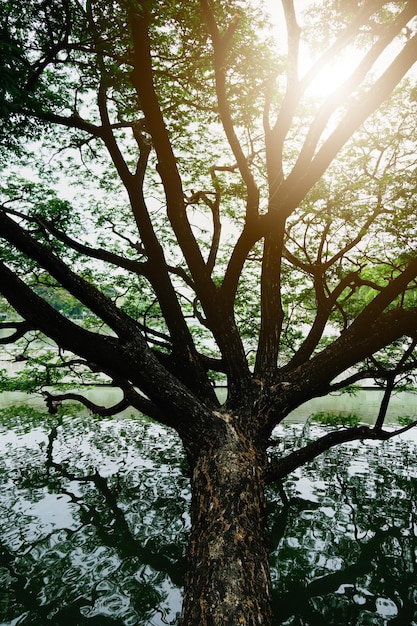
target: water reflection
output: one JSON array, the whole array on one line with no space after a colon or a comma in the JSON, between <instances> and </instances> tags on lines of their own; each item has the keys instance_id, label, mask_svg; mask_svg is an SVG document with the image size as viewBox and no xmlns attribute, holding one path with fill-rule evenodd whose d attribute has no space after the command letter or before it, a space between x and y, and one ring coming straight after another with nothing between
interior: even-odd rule
<instances>
[{"instance_id":1,"label":"water reflection","mask_svg":"<svg viewBox=\"0 0 417 626\"><path fill-rule=\"evenodd\" d=\"M271 514L271 538L275 548L272 554L272 569L274 580L274 601L278 624L300 624L319 625L323 624L376 625L411 625L416 623L417 573L416 447L404 440L381 445L369 444L365 445L349 444L322 458L286 481L286 502L279 508L279 489L271 490L271 500L277 503Z\"/></svg>"},{"instance_id":2,"label":"water reflection","mask_svg":"<svg viewBox=\"0 0 417 626\"><path fill-rule=\"evenodd\" d=\"M183 457L176 436L137 417L114 420L96 420L67 412L53 417L29 409L0 411L0 623L4 626L33 625L128 625L159 626L178 623L185 547L189 522L187 513L189 493ZM374 445L345 445L269 490L271 558L276 624L289 625L351 624L355 625L416 624L417 587L416 582L416 447L409 439ZM301 433L299 425L281 427L282 445L273 452L278 454L296 438L314 436L312 430Z\"/></svg>"},{"instance_id":3,"label":"water reflection","mask_svg":"<svg viewBox=\"0 0 417 626\"><path fill-rule=\"evenodd\" d=\"M188 520L186 515L188 495L187 483L177 459L178 445L169 434L141 420L134 419L117 422L87 420L66 416L54 421L44 416L44 426L32 423L32 430L15 418L12 431L3 434L1 447L5 466L0 473L2 513L0 525L1 547L0 588L4 589L0 607L0 620L5 624L155 624L177 623L183 570L183 556ZM167 466L171 456L175 462Z\"/></svg>"}]
</instances>

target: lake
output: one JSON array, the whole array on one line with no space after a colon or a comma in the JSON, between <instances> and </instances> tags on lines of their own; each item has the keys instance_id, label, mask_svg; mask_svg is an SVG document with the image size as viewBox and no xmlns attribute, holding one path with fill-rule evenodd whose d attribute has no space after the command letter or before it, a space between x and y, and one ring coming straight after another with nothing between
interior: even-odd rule
<instances>
[{"instance_id":1,"label":"lake","mask_svg":"<svg viewBox=\"0 0 417 626\"><path fill-rule=\"evenodd\" d=\"M37 400L27 404L25 397L3 393L0 397L0 559L0 626L37 625L161 626L178 624L185 548L189 526L188 508L190 496L184 458L175 434L130 412L117 419L98 419L66 407L57 417L46 414ZM282 485L268 488L268 497L271 564L277 625L417 625L417 519L416 500L417 470L417 438L413 430L395 441L345 444L288 477ZM378 404L378 396L355 398L344 396L317 400L279 427L273 435L280 441L273 454L280 454L327 428L304 418L314 410L349 413L362 409L361 419L369 420ZM397 395L391 418L414 415L415 395ZM104 390L90 392L103 398Z\"/></svg>"}]
</instances>

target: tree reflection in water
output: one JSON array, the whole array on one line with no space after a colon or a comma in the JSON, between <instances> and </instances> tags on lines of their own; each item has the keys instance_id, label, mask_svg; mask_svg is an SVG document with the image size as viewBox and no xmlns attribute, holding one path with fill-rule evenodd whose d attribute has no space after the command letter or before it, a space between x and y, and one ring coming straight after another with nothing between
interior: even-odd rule
<instances>
[{"instance_id":1,"label":"tree reflection in water","mask_svg":"<svg viewBox=\"0 0 417 626\"><path fill-rule=\"evenodd\" d=\"M274 505L271 516L272 570L274 578L275 610L280 617L279 624L334 625L411 625L416 623L417 580L416 445L403 440L382 445L366 444L348 444L319 459L286 481L284 505L279 508L279 489L271 490L271 500Z\"/></svg>"},{"instance_id":2,"label":"tree reflection in water","mask_svg":"<svg viewBox=\"0 0 417 626\"><path fill-rule=\"evenodd\" d=\"M140 419L111 421L64 417L54 423L43 415L43 422L33 413L35 420L30 429L14 418L13 429L4 435L3 452L6 467L1 473L1 500L5 510L1 518L1 549L0 588L7 589L1 602L0 622L14 625L13 619L21 614L18 624L101 624L158 624L175 623L180 604L184 549L187 533L188 481L183 475L178 445L173 436Z\"/></svg>"},{"instance_id":3,"label":"tree reflection in water","mask_svg":"<svg viewBox=\"0 0 417 626\"><path fill-rule=\"evenodd\" d=\"M180 604L184 552L187 538L189 490L185 464L176 436L140 418L101 420L73 415L49 416L27 408L1 411L0 436L0 624L5 625L128 625L159 626L177 623ZM411 625L416 623L416 445L404 440L374 445L348 445L332 452L287 479L282 486L269 487L271 556L277 624L294 625ZM297 426L291 425L276 431L283 446L289 446L301 435ZM278 445L272 453L279 454L283 449Z\"/></svg>"}]
</instances>

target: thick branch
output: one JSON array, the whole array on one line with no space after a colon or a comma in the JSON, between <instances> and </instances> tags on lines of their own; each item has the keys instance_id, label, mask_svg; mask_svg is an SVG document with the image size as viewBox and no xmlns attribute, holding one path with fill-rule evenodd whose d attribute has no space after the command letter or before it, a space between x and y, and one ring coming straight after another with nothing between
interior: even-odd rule
<instances>
[{"instance_id":1,"label":"thick branch","mask_svg":"<svg viewBox=\"0 0 417 626\"><path fill-rule=\"evenodd\" d=\"M298 76L298 64L300 37L300 28L297 22L293 0L282 0L287 27L288 50L287 55L287 83L283 101L274 126L271 130L267 117L268 103L264 114L264 126L266 150L266 159L269 189L269 206L272 211L276 208L278 191L284 179L283 166L283 149L285 138L291 125L295 110L301 94Z\"/></svg>"},{"instance_id":2,"label":"thick branch","mask_svg":"<svg viewBox=\"0 0 417 626\"><path fill-rule=\"evenodd\" d=\"M405 291L410 282L417 277L417 258L414 258L403 271L375 296L373 300L367 305L352 324L350 328L351 330L361 329L366 330L369 324L372 324L385 309L400 295Z\"/></svg>"},{"instance_id":3,"label":"thick branch","mask_svg":"<svg viewBox=\"0 0 417 626\"><path fill-rule=\"evenodd\" d=\"M298 173L302 170L308 167L316 149L321 136L327 125L333 112L346 101L346 100L363 81L373 65L391 42L416 13L416 9L410 2L402 13L398 16L394 23L388 26L384 34L380 36L374 45L368 52L355 70L345 83L331 96L326 99L311 126L296 164L295 168Z\"/></svg>"},{"instance_id":4,"label":"thick branch","mask_svg":"<svg viewBox=\"0 0 417 626\"><path fill-rule=\"evenodd\" d=\"M96 248L80 243L56 227L51 221L39 216L31 217L17 211L8 209L4 206L0 206L0 210L18 217L27 221L39 224L43 229L53 235L56 239L60 241L70 248L90 258L101 260L139 275L148 277L148 263L135 261L111 252L102 248Z\"/></svg>"},{"instance_id":5,"label":"thick branch","mask_svg":"<svg viewBox=\"0 0 417 626\"><path fill-rule=\"evenodd\" d=\"M394 309L381 314L371 322L357 329L353 324L342 333L340 337L316 356L293 371L294 381L296 380L299 387L299 394L304 401L318 395L322 395L330 392L330 383L341 374L384 347L405 336L415 338L417 334L417 307L408 310L402 309Z\"/></svg>"},{"instance_id":6,"label":"thick branch","mask_svg":"<svg viewBox=\"0 0 417 626\"><path fill-rule=\"evenodd\" d=\"M300 157L296 165L281 188L281 202L286 214L290 214L293 209L298 206L308 192L324 173L332 161L351 136L372 113L386 100L403 77L417 61L417 35L410 39L388 68L366 93L357 97L349 107L345 116L330 136L324 143L310 163ZM414 12L417 13L417 7Z\"/></svg>"},{"instance_id":7,"label":"thick branch","mask_svg":"<svg viewBox=\"0 0 417 626\"><path fill-rule=\"evenodd\" d=\"M110 299L103 295L98 289L76 274L64 263L45 247L32 238L29 233L21 227L4 213L0 210L0 230L4 239L34 260L50 273L58 282L80 301L96 314L120 336L131 336L139 331L136 323L113 304Z\"/></svg>"},{"instance_id":8,"label":"thick branch","mask_svg":"<svg viewBox=\"0 0 417 626\"><path fill-rule=\"evenodd\" d=\"M231 310L233 306L241 274L249 253L254 244L261 239L265 232L269 232L264 227L266 216L260 216L256 222L245 226L234 248L229 261L220 290L221 296Z\"/></svg>"},{"instance_id":9,"label":"thick branch","mask_svg":"<svg viewBox=\"0 0 417 626\"><path fill-rule=\"evenodd\" d=\"M353 289L365 283L367 281L361 281L357 273L353 272L344 277L328 296L325 293L325 279L321 272L321 268L317 268L314 279L316 295L316 316L308 334L291 360L285 368L290 370L300 365L308 360L313 353L322 337L331 314L337 304L338 298L346 288L351 287L353 294ZM378 287L372 283L372 289Z\"/></svg>"},{"instance_id":10,"label":"thick branch","mask_svg":"<svg viewBox=\"0 0 417 626\"><path fill-rule=\"evenodd\" d=\"M255 368L255 378L266 380L272 380L277 366L279 343L284 315L281 298L281 265L284 231L276 232L270 234L265 238L262 264L261 287L261 324Z\"/></svg>"},{"instance_id":11,"label":"thick branch","mask_svg":"<svg viewBox=\"0 0 417 626\"><path fill-rule=\"evenodd\" d=\"M99 138L103 138L103 128L87 121L76 114L65 116L50 112L40 111L33 111L19 108L18 111L24 115L25 117L38 119L44 122L64 127L77 129L86 133L92 137ZM115 128L119 125L114 125L111 127Z\"/></svg>"},{"instance_id":12,"label":"thick branch","mask_svg":"<svg viewBox=\"0 0 417 626\"><path fill-rule=\"evenodd\" d=\"M0 345L5 345L9 343L13 343L20 339L29 331L34 330L33 326L26 321L21 322L4 322L0 323L0 329L7 330L16 330L9 335L0 338Z\"/></svg>"},{"instance_id":13,"label":"thick branch","mask_svg":"<svg viewBox=\"0 0 417 626\"><path fill-rule=\"evenodd\" d=\"M247 189L247 203L246 207L247 215L247 220L257 216L259 204L259 191L249 166L248 159L245 155L235 131L235 128L229 105L227 93L226 78L227 61L226 57L229 43L238 25L239 19L238 14L234 18L226 31L222 36L219 32L210 4L208 0L201 0L201 4L209 29L214 52L214 63L216 90L219 112L222 124L229 144L237 163L241 175Z\"/></svg>"},{"instance_id":14,"label":"thick branch","mask_svg":"<svg viewBox=\"0 0 417 626\"><path fill-rule=\"evenodd\" d=\"M102 75L98 91L98 104L102 125L102 138L104 142L120 177L126 187L132 178L133 177L119 147L115 138L109 116L107 104L107 98L105 69L102 66Z\"/></svg>"},{"instance_id":15,"label":"thick branch","mask_svg":"<svg viewBox=\"0 0 417 626\"><path fill-rule=\"evenodd\" d=\"M167 204L168 216L193 277L200 290L214 297L214 287L209 277L205 263L193 233L187 217L181 178L178 170L177 163L161 111L153 80L153 65L151 53L151 44L148 29L148 18L143 6L140 13L131 12L129 17L131 25L134 46L133 57L134 70L131 74L132 83L137 92L146 121L146 126L152 137L158 160L158 169L164 188Z\"/></svg>"},{"instance_id":16,"label":"thick branch","mask_svg":"<svg viewBox=\"0 0 417 626\"><path fill-rule=\"evenodd\" d=\"M284 143L292 123L297 106L304 92L315 77L333 58L343 48L358 34L360 28L381 4L381 0L365 2L363 8L357 11L353 20L340 34L332 46L321 56L303 79L298 82L288 80L285 96L274 126L270 129L269 124L265 123L265 131L267 154L268 175L270 190L270 205L273 210L278 203L278 191L283 180L282 162ZM299 38L293 4L290 0L286 0L285 5L289 37L289 54L291 49L294 53Z\"/></svg>"},{"instance_id":17,"label":"thick branch","mask_svg":"<svg viewBox=\"0 0 417 626\"><path fill-rule=\"evenodd\" d=\"M30 323L56 342L61 347L81 356L90 364L97 364L97 368L119 380L137 387L157 406L163 415L163 423L176 429L187 443L191 451L196 444L193 434L197 425L204 432L206 425L212 418L211 411L199 400L173 375L160 364L138 331L121 341L116 338L88 331L76 325L54 309L38 296L13 272L0 261L0 291L20 315Z\"/></svg>"},{"instance_id":18,"label":"thick branch","mask_svg":"<svg viewBox=\"0 0 417 626\"><path fill-rule=\"evenodd\" d=\"M186 215L186 205L179 171L167 129L165 125L154 84L151 50L151 43L148 28L148 17L144 9L139 13L130 12L130 19L134 44L132 82L136 90L145 116L147 129L151 133L158 160L158 169L164 188L167 204L167 212L181 250L184 255L194 281L195 291L210 322L210 327L221 350L232 385L243 377L249 380L249 372L242 343L232 318L232 310L224 311L224 303L219 303L218 292L211 278L211 271L205 262ZM129 192L132 206L137 205L136 191L133 187ZM190 352L190 364L195 363L195 354ZM157 280L161 283L161 277L157 276ZM189 341L184 346L190 346Z\"/></svg>"},{"instance_id":19,"label":"thick branch","mask_svg":"<svg viewBox=\"0 0 417 626\"><path fill-rule=\"evenodd\" d=\"M386 378L387 382L377 418L375 425L375 429L378 430L382 429L386 416L391 396L395 386L396 377L406 369L406 362L412 354L417 344L417 339L414 339L409 346L393 370L387 373ZM416 364L413 362L411 366L413 370Z\"/></svg>"},{"instance_id":20,"label":"thick branch","mask_svg":"<svg viewBox=\"0 0 417 626\"><path fill-rule=\"evenodd\" d=\"M329 393L339 392L346 389L348 387L354 385L359 382L367 379L371 379L376 377L380 372L375 368L366 367L365 369L362 369L350 375L345 378L334 383L329 386Z\"/></svg>"},{"instance_id":21,"label":"thick branch","mask_svg":"<svg viewBox=\"0 0 417 626\"><path fill-rule=\"evenodd\" d=\"M331 432L299 449L281 459L271 461L266 473L266 482L270 483L281 479L298 468L311 461L333 447L348 442L360 440L387 440L403 433L409 430L417 425L417 421L415 421L403 428L389 432L363 426L339 430Z\"/></svg>"},{"instance_id":22,"label":"thick branch","mask_svg":"<svg viewBox=\"0 0 417 626\"><path fill-rule=\"evenodd\" d=\"M163 423L166 421L164 416L153 403L133 390L133 388L124 391L124 396L122 400L109 407L96 404L81 394L72 392L58 393L51 393L47 391L43 392L47 406L52 408L66 401L74 401L81 404L94 414L103 417L107 417L119 414L122 411L132 407L140 411L159 422Z\"/></svg>"},{"instance_id":23,"label":"thick branch","mask_svg":"<svg viewBox=\"0 0 417 626\"><path fill-rule=\"evenodd\" d=\"M12 220L4 213L0 212L0 225L3 237L33 259L49 272L59 283L111 327L118 336L131 338L137 336L142 327L117 307L93 285L77 275L64 263L34 239L22 228ZM173 356L177 369L177 375L193 388L201 394L205 393L205 397L212 403L217 403L215 395L203 365L201 364L168 277L166 265L163 261L148 268L147 277L157 288L157 294L164 287L161 298L161 304L171 335L174 339L173 347L175 352Z\"/></svg>"},{"instance_id":24,"label":"thick branch","mask_svg":"<svg viewBox=\"0 0 417 626\"><path fill-rule=\"evenodd\" d=\"M332 391L345 387L347 382L340 386L332 382L339 376L351 368L364 361L372 355L402 337L408 336L413 338L417 337L417 307L408 310L402 309L396 309L383 313L373 322L360 330L349 327L337 339L310 360L291 370L285 368L277 374L276 384L267 389L261 413L259 417L266 432L270 432L278 424L293 410L312 398L326 395ZM361 373L358 379L351 377L347 381L351 383L364 377Z\"/></svg>"}]
</instances>

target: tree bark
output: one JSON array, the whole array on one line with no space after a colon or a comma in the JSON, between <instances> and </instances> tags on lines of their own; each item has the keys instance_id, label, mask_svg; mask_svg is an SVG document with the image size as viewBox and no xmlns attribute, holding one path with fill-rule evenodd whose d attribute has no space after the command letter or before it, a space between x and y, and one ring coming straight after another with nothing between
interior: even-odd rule
<instances>
[{"instance_id":1,"label":"tree bark","mask_svg":"<svg viewBox=\"0 0 417 626\"><path fill-rule=\"evenodd\" d=\"M230 415L218 415L223 424L210 442L205 441L194 464L192 478L191 535L188 550L188 565L185 584L181 626L271 626L271 586L266 535L266 522L264 488L266 454L261 444L256 444L253 438L244 434Z\"/></svg>"}]
</instances>

